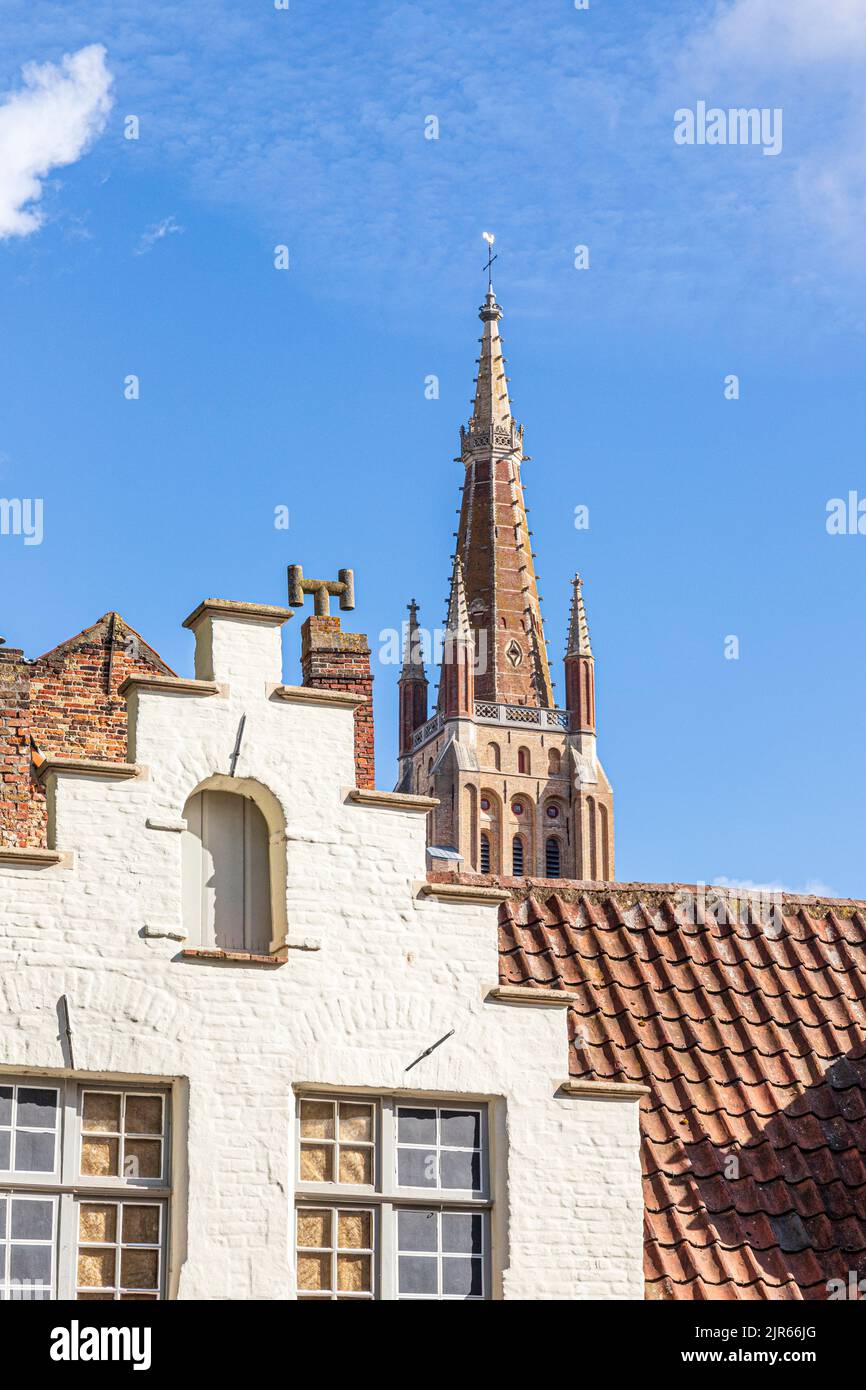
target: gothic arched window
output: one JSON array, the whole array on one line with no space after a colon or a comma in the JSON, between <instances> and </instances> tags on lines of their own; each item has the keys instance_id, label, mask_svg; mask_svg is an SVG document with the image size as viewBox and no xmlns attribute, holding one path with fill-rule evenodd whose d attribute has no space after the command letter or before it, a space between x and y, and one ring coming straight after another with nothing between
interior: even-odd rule
<instances>
[{"instance_id":1,"label":"gothic arched window","mask_svg":"<svg viewBox=\"0 0 866 1390\"><path fill-rule=\"evenodd\" d=\"M561 856L559 840L555 837L551 836L546 841L545 853L546 875L549 878L559 878L561 871Z\"/></svg>"},{"instance_id":2,"label":"gothic arched window","mask_svg":"<svg viewBox=\"0 0 866 1390\"><path fill-rule=\"evenodd\" d=\"M515 835L512 842L512 872L514 876L523 876L524 872L524 843L521 836Z\"/></svg>"},{"instance_id":3,"label":"gothic arched window","mask_svg":"<svg viewBox=\"0 0 866 1390\"><path fill-rule=\"evenodd\" d=\"M262 811L248 795L222 790L203 790L190 797L183 812L188 826L183 835L183 915L190 945L257 954L268 954L272 937L269 829Z\"/></svg>"},{"instance_id":4,"label":"gothic arched window","mask_svg":"<svg viewBox=\"0 0 866 1390\"><path fill-rule=\"evenodd\" d=\"M526 747L521 747L518 751L518 772L522 774L529 774L531 770L530 753Z\"/></svg>"},{"instance_id":5,"label":"gothic arched window","mask_svg":"<svg viewBox=\"0 0 866 1390\"><path fill-rule=\"evenodd\" d=\"M550 748L548 758L548 775L553 776L558 776L561 772L561 752L556 748Z\"/></svg>"},{"instance_id":6,"label":"gothic arched window","mask_svg":"<svg viewBox=\"0 0 866 1390\"><path fill-rule=\"evenodd\" d=\"M492 766L497 770L501 770L501 754L499 745L492 741L488 746L488 753Z\"/></svg>"}]
</instances>

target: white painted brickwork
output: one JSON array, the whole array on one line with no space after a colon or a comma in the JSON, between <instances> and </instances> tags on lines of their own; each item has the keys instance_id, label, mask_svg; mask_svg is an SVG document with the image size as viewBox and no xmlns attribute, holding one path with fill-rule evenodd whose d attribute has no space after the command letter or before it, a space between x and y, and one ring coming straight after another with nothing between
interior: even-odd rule
<instances>
[{"instance_id":1,"label":"white painted brickwork","mask_svg":"<svg viewBox=\"0 0 866 1390\"><path fill-rule=\"evenodd\" d=\"M637 1101L554 1096L567 1074L566 1014L562 1008L519 1007L484 999L497 980L496 904L449 902L417 895L426 870L424 814L350 803L345 796L354 783L352 711L281 700L267 693L281 679L279 627L267 622L205 613L198 626L197 677L222 682L228 692L205 696L136 689L130 696L130 759L147 770L139 779L118 782L53 773L51 845L74 856L71 867L0 866L0 1064L5 1071L63 1070L56 1002L65 992L71 1005L77 1073L175 1079L174 1187L169 1293L182 1298L292 1298L293 1087L308 1084L481 1098L490 1100L494 1187L494 1294L511 1299L642 1297L642 1208ZM181 834L146 825L178 823L191 792L216 774L227 773L241 715L247 718L236 775L267 786L283 810L287 859L285 907L289 943L319 942L319 950L292 949L280 967L180 959L180 942L144 931L181 931ZM453 1028L455 1035L407 1074L406 1065Z\"/></svg>"}]
</instances>

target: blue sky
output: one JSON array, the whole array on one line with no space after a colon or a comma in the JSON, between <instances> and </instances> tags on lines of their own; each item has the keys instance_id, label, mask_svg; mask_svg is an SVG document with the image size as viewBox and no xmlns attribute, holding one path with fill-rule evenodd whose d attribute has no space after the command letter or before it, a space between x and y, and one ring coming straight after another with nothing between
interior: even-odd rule
<instances>
[{"instance_id":1,"label":"blue sky","mask_svg":"<svg viewBox=\"0 0 866 1390\"><path fill-rule=\"evenodd\" d=\"M497 277L516 414L527 429L526 485L552 653L562 653L571 574L583 573L597 665L601 755L616 792L618 878L659 881L741 880L865 896L864 535L827 535L827 501L866 489L864 434L866 12L858 0L593 1L581 12L568 0L406 0L195 5L3 0L0 16L0 497L44 499L43 544L0 535L0 632L33 657L115 607L181 672L191 669L191 641L179 623L205 594L282 603L289 561L316 575L354 566L359 604L350 624L369 633L375 654L414 594L430 627L442 622L461 471L453 457L470 405L485 227L497 232ZM783 109L784 148L773 158L756 147L677 147L673 112L698 103ZM378 784L393 783L397 671L376 659ZM286 627L287 677L297 678L298 617ZM575 245L590 247L590 269L574 269ZM589 530L574 529L575 506L590 507ZM123 399L128 374L140 377L140 399ZM274 246L285 244L291 269L274 269ZM724 399L727 375L740 377L740 399ZM273 527L278 505L290 507L290 530ZM139 116L139 140L123 138L127 116ZM725 660L726 636L739 637L740 659ZM428 374L440 379L439 399L424 399ZM423 138L428 116L438 118L439 140Z\"/></svg>"}]
</instances>

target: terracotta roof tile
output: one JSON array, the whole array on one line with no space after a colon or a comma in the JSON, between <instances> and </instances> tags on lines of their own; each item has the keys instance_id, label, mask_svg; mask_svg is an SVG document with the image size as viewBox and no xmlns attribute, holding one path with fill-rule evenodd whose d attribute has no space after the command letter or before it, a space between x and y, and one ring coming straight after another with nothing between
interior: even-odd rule
<instances>
[{"instance_id":1,"label":"terracotta roof tile","mask_svg":"<svg viewBox=\"0 0 866 1390\"><path fill-rule=\"evenodd\" d=\"M826 1299L828 1279L866 1276L866 905L784 897L775 916L763 921L753 911L719 922L711 912L683 913L680 885L529 885L514 882L512 899L501 908L501 982L568 989L577 995L568 1020L573 1077L638 1081L652 1088L641 1107L647 1297L656 1298Z\"/></svg>"}]
</instances>

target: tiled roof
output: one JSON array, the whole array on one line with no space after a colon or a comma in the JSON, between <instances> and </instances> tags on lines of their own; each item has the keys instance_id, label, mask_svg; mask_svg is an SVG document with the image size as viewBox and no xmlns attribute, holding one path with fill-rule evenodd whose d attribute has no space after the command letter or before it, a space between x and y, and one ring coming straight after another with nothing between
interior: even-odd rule
<instances>
[{"instance_id":1,"label":"tiled roof","mask_svg":"<svg viewBox=\"0 0 866 1390\"><path fill-rule=\"evenodd\" d=\"M866 903L780 896L773 914L752 909L717 914L689 910L689 891L677 885L591 885L500 880L514 895L501 909L501 982L577 992L580 1001L569 1011L572 1076L649 1084L641 1109L645 1210L645 1266L647 1297L667 1299L826 1299L828 1280L866 1273Z\"/></svg>"}]
</instances>

